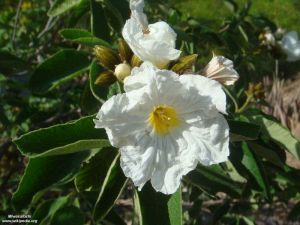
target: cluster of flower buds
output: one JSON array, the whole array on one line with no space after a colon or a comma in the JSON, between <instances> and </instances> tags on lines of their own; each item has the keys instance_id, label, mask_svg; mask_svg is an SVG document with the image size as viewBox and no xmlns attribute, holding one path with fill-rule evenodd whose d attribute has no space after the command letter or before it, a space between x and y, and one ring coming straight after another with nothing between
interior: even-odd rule
<instances>
[{"instance_id":1,"label":"cluster of flower buds","mask_svg":"<svg viewBox=\"0 0 300 225\"><path fill-rule=\"evenodd\" d=\"M131 68L136 67L141 65L142 61L135 55L133 53L126 43L123 39L118 39L118 52L113 49L103 46L95 46L94 51L95 55L99 62L106 70L99 75L95 82L98 85L109 85L117 81L117 80L122 81L128 76L129 76L131 72Z\"/></svg>"},{"instance_id":2,"label":"cluster of flower buds","mask_svg":"<svg viewBox=\"0 0 300 225\"><path fill-rule=\"evenodd\" d=\"M260 99L264 98L264 92L265 94L263 84L260 82L256 84L250 83L247 90L245 91L245 95L246 94L248 98Z\"/></svg>"}]
</instances>

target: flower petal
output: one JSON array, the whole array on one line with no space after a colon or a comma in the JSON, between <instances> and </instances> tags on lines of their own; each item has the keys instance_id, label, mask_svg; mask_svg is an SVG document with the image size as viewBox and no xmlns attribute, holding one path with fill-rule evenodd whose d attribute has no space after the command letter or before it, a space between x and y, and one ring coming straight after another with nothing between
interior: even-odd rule
<instances>
[{"instance_id":1,"label":"flower petal","mask_svg":"<svg viewBox=\"0 0 300 225\"><path fill-rule=\"evenodd\" d=\"M183 137L189 145L190 151L195 153L197 158L201 164L205 165L209 165L218 163L226 161L229 155L229 127L227 122L225 118L220 113L214 118L210 118L203 120L199 121L195 121L191 123L188 123L189 127L183 134Z\"/></svg>"},{"instance_id":2,"label":"flower petal","mask_svg":"<svg viewBox=\"0 0 300 225\"><path fill-rule=\"evenodd\" d=\"M141 60L145 61L149 61L156 65L157 67L162 68L168 64L170 60L175 60L181 55L181 51L175 49L176 34L168 24L164 22L159 22L152 24L148 25L148 33L144 34L143 31L144 28L141 24L135 17L132 17L128 20L127 20L123 29L122 34L124 38L129 45L132 50Z\"/></svg>"},{"instance_id":3,"label":"flower petal","mask_svg":"<svg viewBox=\"0 0 300 225\"><path fill-rule=\"evenodd\" d=\"M124 89L127 93L131 91L136 91L147 92L151 97L153 104L157 105L162 104L171 104L172 100L176 100L176 96L182 96L182 85L179 80L179 75L171 71L165 70L160 70L155 67L150 62L145 62L138 68L134 68L132 71L131 76L128 76L124 81Z\"/></svg>"},{"instance_id":4,"label":"flower petal","mask_svg":"<svg viewBox=\"0 0 300 225\"><path fill-rule=\"evenodd\" d=\"M138 93L134 92L129 93L116 95L112 97L107 101L103 104L100 110L97 115L97 119L94 122L96 128L105 128L111 143L114 147L118 147L130 144L134 144L138 141L139 137L145 133L149 132L147 121L147 117L151 111L152 107L147 104L146 105L147 99L146 95L142 95Z\"/></svg>"},{"instance_id":5,"label":"flower petal","mask_svg":"<svg viewBox=\"0 0 300 225\"><path fill-rule=\"evenodd\" d=\"M121 157L120 159L121 163L121 167L126 177L131 178L135 185L141 189L146 182L151 178L153 170L155 166L154 165L157 150L155 147L154 140L148 135L150 134L145 134L137 141L135 145L125 146L120 149L121 153Z\"/></svg>"},{"instance_id":6,"label":"flower petal","mask_svg":"<svg viewBox=\"0 0 300 225\"><path fill-rule=\"evenodd\" d=\"M193 88L198 91L198 95L196 96L206 96L210 98L212 102L221 113L227 114L226 111L226 96L222 88L221 84L216 81L207 78L202 76L192 75L184 75L180 76L180 81L184 86L189 88Z\"/></svg>"},{"instance_id":7,"label":"flower petal","mask_svg":"<svg viewBox=\"0 0 300 225\"><path fill-rule=\"evenodd\" d=\"M234 69L232 61L222 56L214 56L202 72L202 75L208 77L208 78L216 80L221 83L227 85L231 85L235 83L238 80L239 76L236 70Z\"/></svg>"},{"instance_id":8,"label":"flower petal","mask_svg":"<svg viewBox=\"0 0 300 225\"><path fill-rule=\"evenodd\" d=\"M179 141L177 136L182 132L180 130L176 130L168 136L162 138L158 138L157 145L158 152L157 153L156 162L151 179L151 183L155 190L161 192L165 194L173 194L177 190L180 185L180 181L182 177L195 168L197 164L197 160L191 152L186 147L187 143Z\"/></svg>"}]
</instances>

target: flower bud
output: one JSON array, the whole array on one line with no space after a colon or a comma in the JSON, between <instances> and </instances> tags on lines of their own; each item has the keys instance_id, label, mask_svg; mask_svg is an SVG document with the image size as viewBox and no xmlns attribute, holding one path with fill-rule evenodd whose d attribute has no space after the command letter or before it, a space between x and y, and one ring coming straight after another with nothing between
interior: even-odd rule
<instances>
[{"instance_id":1,"label":"flower bud","mask_svg":"<svg viewBox=\"0 0 300 225\"><path fill-rule=\"evenodd\" d=\"M183 74L186 70L191 69L193 65L194 65L196 61L198 56L197 54L193 54L193 55L184 56L180 58L179 59L177 63L176 61L176 64L172 66L171 70L179 74Z\"/></svg>"},{"instance_id":2,"label":"flower bud","mask_svg":"<svg viewBox=\"0 0 300 225\"><path fill-rule=\"evenodd\" d=\"M142 60L136 55L134 54L131 59L130 65L131 63L132 68L137 67L138 67L142 64Z\"/></svg>"},{"instance_id":3,"label":"flower bud","mask_svg":"<svg viewBox=\"0 0 300 225\"><path fill-rule=\"evenodd\" d=\"M120 55L121 60L122 62L127 61L125 62L130 62L131 58L133 54L133 53L127 44L124 39L119 39L118 42L118 48Z\"/></svg>"},{"instance_id":4,"label":"flower bud","mask_svg":"<svg viewBox=\"0 0 300 225\"><path fill-rule=\"evenodd\" d=\"M216 80L221 83L225 85L231 85L235 83L239 77L239 76L236 70L234 69L232 61L222 56L214 56L211 60L201 73L201 75L203 75L211 79Z\"/></svg>"},{"instance_id":5,"label":"flower bud","mask_svg":"<svg viewBox=\"0 0 300 225\"><path fill-rule=\"evenodd\" d=\"M102 46L95 46L94 51L97 58L100 62L101 65L107 69L112 70L113 72L115 65L119 64L120 60L120 59L117 53L113 50L109 48Z\"/></svg>"},{"instance_id":6,"label":"flower bud","mask_svg":"<svg viewBox=\"0 0 300 225\"><path fill-rule=\"evenodd\" d=\"M101 73L97 78L94 83L97 85L109 85L113 83L117 80L113 73L110 71L105 71Z\"/></svg>"},{"instance_id":7,"label":"flower bud","mask_svg":"<svg viewBox=\"0 0 300 225\"><path fill-rule=\"evenodd\" d=\"M262 83L261 82L256 84L250 83L248 87L248 88L245 92L245 94L249 97L251 96L255 98L256 99L262 99L264 96L264 88Z\"/></svg>"},{"instance_id":8,"label":"flower bud","mask_svg":"<svg viewBox=\"0 0 300 225\"><path fill-rule=\"evenodd\" d=\"M120 63L122 64L117 65L114 72L115 75L119 81L123 81L126 77L130 75L131 71L131 66L130 68L129 64L125 63Z\"/></svg>"}]
</instances>

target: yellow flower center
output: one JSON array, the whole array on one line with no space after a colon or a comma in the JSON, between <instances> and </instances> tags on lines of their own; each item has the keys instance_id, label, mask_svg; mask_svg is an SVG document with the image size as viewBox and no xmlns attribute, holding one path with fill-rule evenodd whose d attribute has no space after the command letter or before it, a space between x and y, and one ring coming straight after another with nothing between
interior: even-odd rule
<instances>
[{"instance_id":1,"label":"yellow flower center","mask_svg":"<svg viewBox=\"0 0 300 225\"><path fill-rule=\"evenodd\" d=\"M180 122L177 116L177 114L174 108L165 105L161 106L156 106L150 114L148 120L149 124L151 125L158 134L163 135L168 134L172 128L175 128L179 126Z\"/></svg>"}]
</instances>

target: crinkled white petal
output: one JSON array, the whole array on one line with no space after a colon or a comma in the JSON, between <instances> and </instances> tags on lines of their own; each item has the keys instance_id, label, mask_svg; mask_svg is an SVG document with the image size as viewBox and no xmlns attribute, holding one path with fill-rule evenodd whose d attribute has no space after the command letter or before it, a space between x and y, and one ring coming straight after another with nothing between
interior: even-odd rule
<instances>
[{"instance_id":1,"label":"crinkled white petal","mask_svg":"<svg viewBox=\"0 0 300 225\"><path fill-rule=\"evenodd\" d=\"M190 88L194 88L198 92L198 96L206 96L210 98L220 113L221 112L227 115L226 110L226 96L222 88L221 84L216 81L208 79L208 78L202 76L192 75L182 75L181 77L180 75L180 80L183 85Z\"/></svg>"},{"instance_id":2,"label":"crinkled white petal","mask_svg":"<svg viewBox=\"0 0 300 225\"><path fill-rule=\"evenodd\" d=\"M125 146L120 148L121 156L120 161L122 169L126 177L132 178L133 183L141 189L146 182L151 179L152 174L155 166L154 164L157 151L155 144L155 137L150 136L150 134L146 133L138 139L134 145Z\"/></svg>"},{"instance_id":3,"label":"crinkled white petal","mask_svg":"<svg viewBox=\"0 0 300 225\"><path fill-rule=\"evenodd\" d=\"M226 85L231 85L235 83L238 80L239 76L237 72L234 68L233 63L232 61L222 56L214 56L208 64L204 69L202 73L204 74L201 74L211 79L217 80L219 82Z\"/></svg>"},{"instance_id":4,"label":"crinkled white petal","mask_svg":"<svg viewBox=\"0 0 300 225\"><path fill-rule=\"evenodd\" d=\"M297 32L293 31L284 35L284 36L281 42L282 49L284 50L287 55L288 56L287 61L295 61L300 60L300 41L299 41Z\"/></svg>"},{"instance_id":5,"label":"crinkled white petal","mask_svg":"<svg viewBox=\"0 0 300 225\"><path fill-rule=\"evenodd\" d=\"M221 85L217 82L201 76L187 75L178 76L178 74L168 70L162 70L158 69L148 62L144 62L139 68L134 68L132 71L131 76L127 77L124 82L124 88L127 93L131 91L137 91L148 92L155 105L163 104L166 102L170 105L176 108L179 113L183 112L190 113L197 110L201 110L209 115L213 115L214 112L218 112L214 109L217 108L221 113L226 113L226 97Z\"/></svg>"},{"instance_id":6,"label":"crinkled white petal","mask_svg":"<svg viewBox=\"0 0 300 225\"><path fill-rule=\"evenodd\" d=\"M225 118L221 114L217 114L214 118L208 118L201 120L188 123L189 127L184 133L183 135L187 143L192 143L191 147L196 153L196 157L202 165L209 165L218 163L226 161L229 155L229 129L228 124Z\"/></svg>"},{"instance_id":7,"label":"crinkled white petal","mask_svg":"<svg viewBox=\"0 0 300 225\"><path fill-rule=\"evenodd\" d=\"M143 27L139 20L132 16L129 20L127 20L123 29L122 34L124 38L129 45L133 52L142 60L151 62L158 67L161 68L165 67L171 60L175 60L180 57L181 51L175 49L176 34L168 24L164 22L159 22L152 24L148 25L148 33L143 33Z\"/></svg>"},{"instance_id":8,"label":"crinkled white petal","mask_svg":"<svg viewBox=\"0 0 300 225\"><path fill-rule=\"evenodd\" d=\"M147 103L148 100L146 95L134 92L123 94L119 94L112 97L107 101L103 104L94 121L96 128L105 128L109 139L111 143L114 147L119 147L136 142L140 135L147 132L147 118L153 107Z\"/></svg>"},{"instance_id":9,"label":"crinkled white petal","mask_svg":"<svg viewBox=\"0 0 300 225\"><path fill-rule=\"evenodd\" d=\"M183 87L179 80L179 76L175 73L171 71L165 70L160 70L155 67L152 63L148 62L144 62L139 68L134 68L131 73L131 76L128 76L124 81L124 90L127 92L133 91L148 92L155 104L159 104L159 102L170 101L165 98L169 97L169 99L176 99L176 95L180 95L180 89ZM166 92L164 91L170 89L177 90L176 92L174 91Z\"/></svg>"},{"instance_id":10,"label":"crinkled white petal","mask_svg":"<svg viewBox=\"0 0 300 225\"><path fill-rule=\"evenodd\" d=\"M172 194L178 189L182 177L195 168L198 162L208 165L225 161L228 156L229 130L226 120L218 111L225 111L225 96L219 83L204 77L193 75L184 75L180 76L170 71L156 69L151 63L145 63L139 68L135 69L133 75L125 80L125 94L116 95L108 100L101 108L95 121L96 127L105 128L113 146L120 148L121 156L121 166L126 176L132 179L135 185L141 189L146 182L150 180L155 190L167 194ZM156 133L147 120L154 106L166 105L173 108L176 112L179 120L179 126L172 128L169 133L163 135Z\"/></svg>"}]
</instances>

